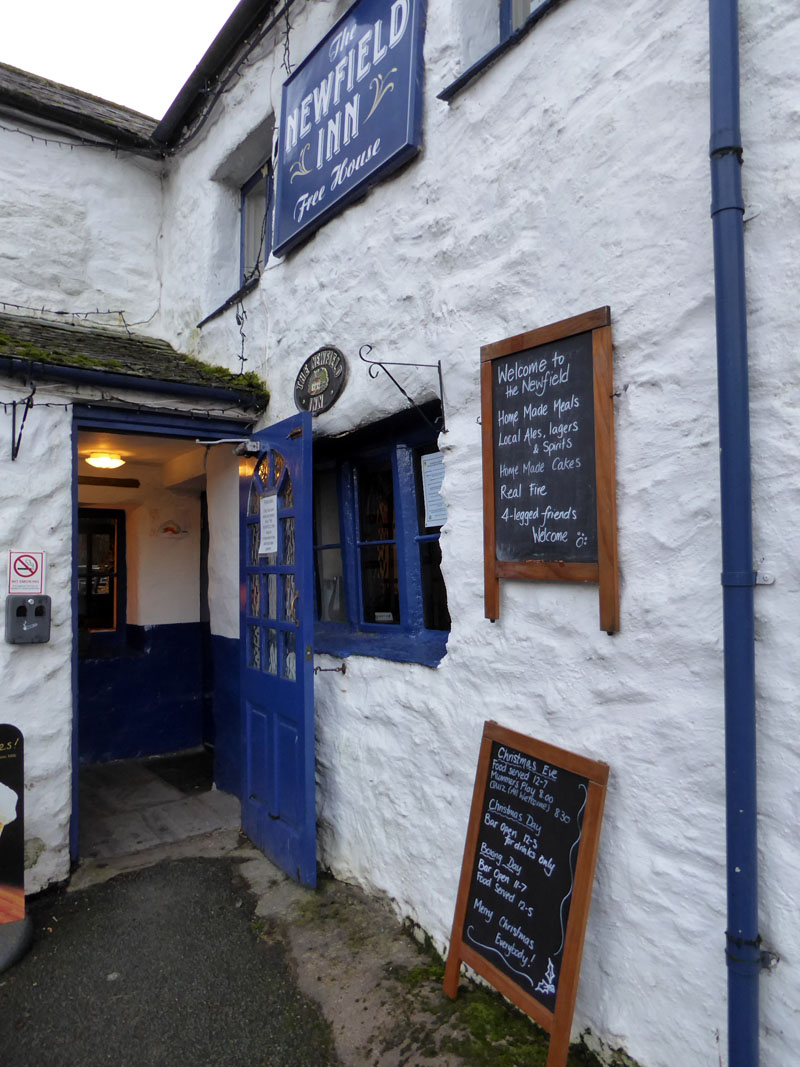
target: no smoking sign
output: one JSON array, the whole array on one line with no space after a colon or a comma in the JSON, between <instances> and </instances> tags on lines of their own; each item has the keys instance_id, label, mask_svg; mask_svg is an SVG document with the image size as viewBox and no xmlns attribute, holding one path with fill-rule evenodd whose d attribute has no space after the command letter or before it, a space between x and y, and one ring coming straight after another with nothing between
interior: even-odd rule
<instances>
[{"instance_id":1,"label":"no smoking sign","mask_svg":"<svg viewBox=\"0 0 800 1067\"><path fill-rule=\"evenodd\" d=\"M43 594L45 583L45 552L11 550L9 557L9 583L8 590L9 594L19 594L26 593Z\"/></svg>"}]
</instances>

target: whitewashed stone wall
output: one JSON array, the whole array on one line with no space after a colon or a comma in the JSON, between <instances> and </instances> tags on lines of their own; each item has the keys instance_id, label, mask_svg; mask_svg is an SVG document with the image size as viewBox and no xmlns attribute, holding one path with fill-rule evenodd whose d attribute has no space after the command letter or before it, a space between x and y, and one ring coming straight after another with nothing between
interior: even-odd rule
<instances>
[{"instance_id":1,"label":"whitewashed stone wall","mask_svg":"<svg viewBox=\"0 0 800 1067\"><path fill-rule=\"evenodd\" d=\"M26 892L36 891L52 881L63 880L69 874L69 824L71 809L72 679L72 487L71 412L61 407L38 407L29 413L17 461L7 460L11 429L11 412L1 416L4 434L3 473L0 482L0 513L3 517L2 572L3 593L8 592L8 551L18 549L46 552L46 591L52 598L51 641L41 645L0 644L0 672L2 700L1 720L19 728L25 740L25 786ZM24 397L29 390L3 381L0 385L0 404ZM38 399L55 403L66 398L44 389Z\"/></svg>"},{"instance_id":2,"label":"whitewashed stone wall","mask_svg":"<svg viewBox=\"0 0 800 1067\"><path fill-rule=\"evenodd\" d=\"M158 335L159 283L157 264L161 209L161 164L129 153L58 144L71 138L54 130L46 143L43 131L17 118L4 118L2 125L22 132L0 132L2 171L0 197L0 301L29 307L84 312L122 310L128 323L141 323L136 329ZM92 316L94 322L115 324L115 317Z\"/></svg>"},{"instance_id":3,"label":"whitewashed stone wall","mask_svg":"<svg viewBox=\"0 0 800 1067\"><path fill-rule=\"evenodd\" d=\"M351 361L351 381L335 408L315 423L318 434L341 432L403 407L390 382L369 380L356 352L369 341L377 358L443 361L449 432L441 438L449 516L441 542L453 627L446 658L436 671L352 656L346 677L319 675L316 690L321 860L338 875L387 893L443 947L449 933L480 733L485 717L611 763L611 780L575 1023L609 1048L619 1045L650 1067L689 1063L717 1067L726 1024L723 702L713 269L709 213L707 12L702 5L588 4L570 0L448 107L435 96L463 68L462 9L454 3L430 3L426 44L424 148L419 158L270 269L245 303L248 368L264 372L272 394L270 421L292 413L292 383L303 358L326 341L338 345ZM799 693L793 665L798 592L795 410L799 383L793 353L797 191L790 178L798 151L790 132L796 115L798 22L778 6L742 5L746 195L759 212L747 225L750 283L756 543L780 577L757 597L762 836L762 931L784 960L763 982L763 1063L781 1067L798 1044L798 936L791 912L800 858L792 827L800 803L793 713ZM614 326L623 632L611 638L598 630L596 589L505 582L498 624L483 619L478 348L484 343L604 304L611 305ZM230 195L207 181L272 111L278 124L282 49L265 55L226 97L204 134L172 166L166 189L164 283L173 339L235 369L241 340L231 311L197 332L192 326L236 287L238 245ZM345 5L303 5L293 15L292 60L299 62ZM432 396L431 377L410 371L403 382L415 397Z\"/></svg>"}]
</instances>

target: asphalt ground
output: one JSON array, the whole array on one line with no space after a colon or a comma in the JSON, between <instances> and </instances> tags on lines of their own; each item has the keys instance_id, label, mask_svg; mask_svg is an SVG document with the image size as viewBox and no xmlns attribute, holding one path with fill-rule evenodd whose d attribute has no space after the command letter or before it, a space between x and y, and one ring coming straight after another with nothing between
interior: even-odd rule
<instances>
[{"instance_id":1,"label":"asphalt ground","mask_svg":"<svg viewBox=\"0 0 800 1067\"><path fill-rule=\"evenodd\" d=\"M283 941L265 939L254 913L254 897L248 892L235 864L228 859L192 858L159 863L77 891L50 893L28 903L35 930L33 947L21 961L0 976L0 1067L272 1067L333 1067L341 1062L335 1054L331 1028L314 1002L300 994Z\"/></svg>"}]
</instances>

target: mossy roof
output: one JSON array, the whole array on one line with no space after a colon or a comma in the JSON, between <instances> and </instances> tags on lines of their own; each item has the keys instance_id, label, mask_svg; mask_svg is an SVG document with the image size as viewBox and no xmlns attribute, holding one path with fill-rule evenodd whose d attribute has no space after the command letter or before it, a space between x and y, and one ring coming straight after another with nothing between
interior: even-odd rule
<instances>
[{"instance_id":1,"label":"mossy roof","mask_svg":"<svg viewBox=\"0 0 800 1067\"><path fill-rule=\"evenodd\" d=\"M156 120L139 112L40 76L0 63L0 104L23 112L68 125L73 128L120 146L140 150L153 147L152 135L157 125Z\"/></svg>"},{"instance_id":2,"label":"mossy roof","mask_svg":"<svg viewBox=\"0 0 800 1067\"><path fill-rule=\"evenodd\" d=\"M239 395L236 401L243 408L264 409L268 400L268 390L254 373L240 374L180 354L166 342L125 332L83 325L69 325L15 315L0 314L0 361L10 359L26 361L31 364L31 377L36 378L35 365L39 365L48 377L59 379L58 368L76 368L96 377L99 386L108 375L130 377L130 388L136 388L136 379L146 379L163 383L165 393L169 394L173 385L200 387L211 392L225 390Z\"/></svg>"}]
</instances>

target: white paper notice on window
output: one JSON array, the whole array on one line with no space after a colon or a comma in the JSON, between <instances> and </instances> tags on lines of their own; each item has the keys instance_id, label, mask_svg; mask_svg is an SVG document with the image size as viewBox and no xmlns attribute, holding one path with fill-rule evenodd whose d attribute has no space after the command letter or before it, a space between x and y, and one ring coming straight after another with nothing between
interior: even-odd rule
<instances>
[{"instance_id":1,"label":"white paper notice on window","mask_svg":"<svg viewBox=\"0 0 800 1067\"><path fill-rule=\"evenodd\" d=\"M443 456L441 452L421 456L421 464L426 528L443 525L446 521L447 517L446 507L441 496L441 488L444 476L444 469Z\"/></svg>"},{"instance_id":2,"label":"white paper notice on window","mask_svg":"<svg viewBox=\"0 0 800 1067\"><path fill-rule=\"evenodd\" d=\"M277 553L278 549L278 501L277 494L271 494L260 498L260 532L259 555L269 555Z\"/></svg>"}]
</instances>

